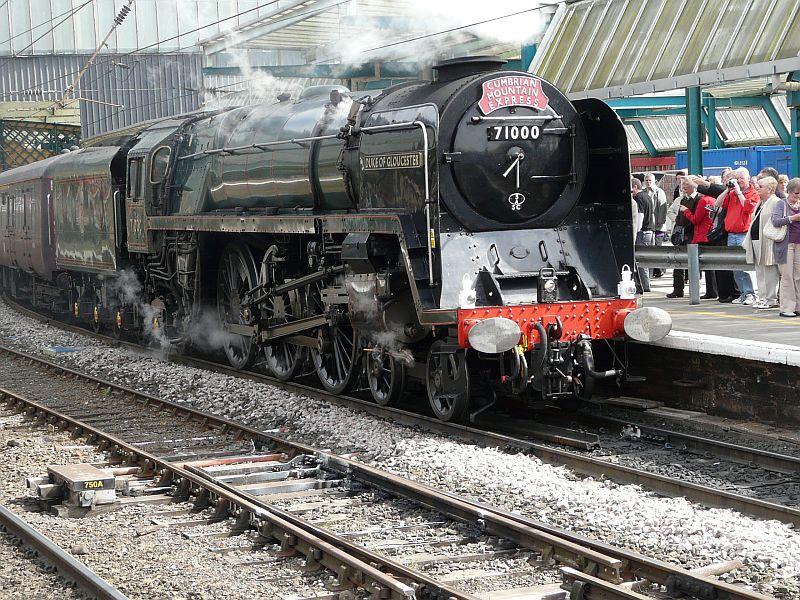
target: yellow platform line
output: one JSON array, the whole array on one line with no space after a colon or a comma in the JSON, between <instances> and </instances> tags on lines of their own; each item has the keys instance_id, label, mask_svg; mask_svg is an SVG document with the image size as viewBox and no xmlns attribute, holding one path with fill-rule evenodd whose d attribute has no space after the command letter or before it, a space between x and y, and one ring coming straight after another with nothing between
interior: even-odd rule
<instances>
[{"instance_id":1,"label":"yellow platform line","mask_svg":"<svg viewBox=\"0 0 800 600\"><path fill-rule=\"evenodd\" d=\"M737 315L707 311L685 312L668 311L670 315L689 316L695 316L699 315L726 318L727 319L742 319L770 323L776 323L780 322L786 325L800 326L800 317L796 317L796 321L792 322L785 318L782 318L776 315L772 318L768 318L744 315Z\"/></svg>"}]
</instances>

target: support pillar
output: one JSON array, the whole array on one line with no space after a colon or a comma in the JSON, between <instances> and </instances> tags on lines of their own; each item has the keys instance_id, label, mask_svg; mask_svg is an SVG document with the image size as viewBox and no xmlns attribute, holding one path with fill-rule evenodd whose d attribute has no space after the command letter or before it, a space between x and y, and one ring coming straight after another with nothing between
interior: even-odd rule
<instances>
[{"instance_id":1,"label":"support pillar","mask_svg":"<svg viewBox=\"0 0 800 600\"><path fill-rule=\"evenodd\" d=\"M709 149L716 149L723 148L724 144L719 135L716 118L716 99L712 96L708 95L703 99L703 103L706 109L707 115L707 128L709 141L708 145Z\"/></svg>"},{"instance_id":2,"label":"support pillar","mask_svg":"<svg viewBox=\"0 0 800 600\"><path fill-rule=\"evenodd\" d=\"M528 43L522 45L521 52L521 66L523 71L528 71L538 49L538 45L534 43Z\"/></svg>"},{"instance_id":3,"label":"support pillar","mask_svg":"<svg viewBox=\"0 0 800 600\"><path fill-rule=\"evenodd\" d=\"M787 94L787 104L790 110L790 115L791 171L789 175L791 178L800 176L800 91L789 91ZM789 74L788 82L800 82L800 72L795 71Z\"/></svg>"},{"instance_id":4,"label":"support pillar","mask_svg":"<svg viewBox=\"0 0 800 600\"><path fill-rule=\"evenodd\" d=\"M699 256L699 244L687 244L688 266L688 276L690 303L692 305L700 305L700 278L701 274Z\"/></svg>"},{"instance_id":5,"label":"support pillar","mask_svg":"<svg viewBox=\"0 0 800 600\"><path fill-rule=\"evenodd\" d=\"M634 127L647 152L650 157L654 158L659 155L657 150L649 135L640 120L635 120L627 123Z\"/></svg>"},{"instance_id":6,"label":"support pillar","mask_svg":"<svg viewBox=\"0 0 800 600\"><path fill-rule=\"evenodd\" d=\"M701 92L701 87L686 88L686 104L687 138L688 170L691 174L702 175L702 129L701 125L702 121Z\"/></svg>"},{"instance_id":7,"label":"support pillar","mask_svg":"<svg viewBox=\"0 0 800 600\"><path fill-rule=\"evenodd\" d=\"M791 141L789 132L780 117L777 110L771 101L769 97L765 96L762 100L762 108L779 136L783 144L790 144Z\"/></svg>"}]
</instances>

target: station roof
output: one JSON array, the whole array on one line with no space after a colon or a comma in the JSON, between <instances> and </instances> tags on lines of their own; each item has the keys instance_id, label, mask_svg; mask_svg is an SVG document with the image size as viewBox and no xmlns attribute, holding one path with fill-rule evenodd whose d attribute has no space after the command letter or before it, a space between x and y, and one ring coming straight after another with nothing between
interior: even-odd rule
<instances>
[{"instance_id":1,"label":"station roof","mask_svg":"<svg viewBox=\"0 0 800 600\"><path fill-rule=\"evenodd\" d=\"M800 70L800 3L796 0L644 0L635 3L628 0L581 0L560 5L544 37L530 69L562 89L573 99L585 97L616 98L689 87L712 85Z\"/></svg>"},{"instance_id":2,"label":"station roof","mask_svg":"<svg viewBox=\"0 0 800 600\"><path fill-rule=\"evenodd\" d=\"M399 2L392 0L289 0L275 4L275 8L239 25L232 31L214 34L199 42L207 56L238 50L269 50L279 48L304 50L310 63L342 62L357 55L359 60L418 58L420 52L434 51L440 54L462 55L466 54L519 55L520 41L505 41L501 36L481 36L479 30L454 26L449 32L448 26L458 22L469 23L515 11L508 8L489 7L482 16L465 9L456 14L441 16L443 11L437 11L437 18L428 18L422 0ZM515 27L527 25L533 34L538 28L539 16L530 11L541 6L553 14L558 0L537 0L520 7ZM440 33L435 38L421 39L419 44L398 44L393 48L392 43L424 36L434 32Z\"/></svg>"},{"instance_id":3,"label":"station roof","mask_svg":"<svg viewBox=\"0 0 800 600\"><path fill-rule=\"evenodd\" d=\"M754 108L716 110L717 128L727 146L784 144L784 143L764 109ZM686 117L678 115L670 115L658 117L638 119L650 141L658 152L670 152L687 149ZM628 135L629 149L632 154L642 154L647 152L647 148L635 126L630 120L626 119L625 127ZM785 127L789 128L789 114L784 95L775 95L769 98Z\"/></svg>"}]
</instances>

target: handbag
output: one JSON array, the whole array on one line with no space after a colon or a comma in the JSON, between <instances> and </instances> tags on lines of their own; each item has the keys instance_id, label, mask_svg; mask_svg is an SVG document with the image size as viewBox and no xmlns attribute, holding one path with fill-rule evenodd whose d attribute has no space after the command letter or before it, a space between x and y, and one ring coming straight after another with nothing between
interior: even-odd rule
<instances>
[{"instance_id":1,"label":"handbag","mask_svg":"<svg viewBox=\"0 0 800 600\"><path fill-rule=\"evenodd\" d=\"M674 228L670 238L671 244L674 246L682 246L686 245L688 241L687 239L685 227L677 224Z\"/></svg>"},{"instance_id":2,"label":"handbag","mask_svg":"<svg viewBox=\"0 0 800 600\"><path fill-rule=\"evenodd\" d=\"M770 217L763 226L762 230L765 237L775 242L782 242L785 238L789 227L786 225L780 227L776 227L772 224L772 220ZM783 205L784 218L786 215L786 203L784 200Z\"/></svg>"},{"instance_id":3,"label":"handbag","mask_svg":"<svg viewBox=\"0 0 800 600\"><path fill-rule=\"evenodd\" d=\"M708 243L714 243L723 242L726 236L726 233L724 228L724 224L726 213L726 208L717 208L712 216L713 226L711 230L707 235Z\"/></svg>"}]
</instances>

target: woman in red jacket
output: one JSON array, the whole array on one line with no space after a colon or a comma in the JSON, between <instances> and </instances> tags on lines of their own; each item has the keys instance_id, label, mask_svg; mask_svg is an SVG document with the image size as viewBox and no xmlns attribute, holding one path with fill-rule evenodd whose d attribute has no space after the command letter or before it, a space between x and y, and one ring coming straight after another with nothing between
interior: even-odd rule
<instances>
[{"instance_id":1,"label":"woman in red jacket","mask_svg":"<svg viewBox=\"0 0 800 600\"><path fill-rule=\"evenodd\" d=\"M684 178L682 184L683 193L694 201L689 204L694 206L694 210L683 204L679 207L683 215L693 226L693 234L690 243L702 245L710 245L707 237L713 226L713 221L710 215L714 208L715 198L697 193L697 184L689 178ZM715 271L704 271L704 276L706 280L706 292L703 298L717 298Z\"/></svg>"}]
</instances>

